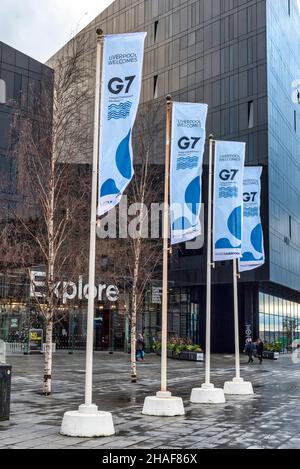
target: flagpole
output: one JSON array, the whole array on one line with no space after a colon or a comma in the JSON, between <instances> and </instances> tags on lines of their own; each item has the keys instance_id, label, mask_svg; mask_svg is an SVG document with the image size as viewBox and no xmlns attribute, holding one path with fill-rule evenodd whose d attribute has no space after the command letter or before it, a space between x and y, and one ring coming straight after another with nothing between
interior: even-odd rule
<instances>
[{"instance_id":1,"label":"flagpole","mask_svg":"<svg viewBox=\"0 0 300 469\"><path fill-rule=\"evenodd\" d=\"M240 369L240 352L239 329L239 322L238 299L238 279L239 275L237 269L237 259L233 259L233 279L234 301L234 316L235 338L235 350L236 372L236 379L240 379L241 378Z\"/></svg>"},{"instance_id":2,"label":"flagpole","mask_svg":"<svg viewBox=\"0 0 300 469\"><path fill-rule=\"evenodd\" d=\"M97 215L97 196L98 174L99 142L100 143L99 131L100 123L100 108L102 80L102 69L103 47L104 36L102 30L97 30L97 48L96 79L95 98L94 121L93 159L92 180L91 212L90 233L89 268L89 289L88 302L87 325L86 360L85 393L85 406L91 406L92 404L93 359L94 327L94 314L95 300L94 296L95 274L96 239Z\"/></svg>"},{"instance_id":3,"label":"flagpole","mask_svg":"<svg viewBox=\"0 0 300 469\"><path fill-rule=\"evenodd\" d=\"M206 301L206 342L205 365L205 382L201 388L196 388L192 389L190 401L196 404L221 404L225 403L225 397L223 389L219 388L215 388L214 384L211 383L211 272L213 264L212 261L212 215L213 193L213 158L215 141L213 135L209 135L209 164L208 187L208 210L207 233L207 278Z\"/></svg>"},{"instance_id":4,"label":"flagpole","mask_svg":"<svg viewBox=\"0 0 300 469\"><path fill-rule=\"evenodd\" d=\"M231 381L225 382L224 387L224 391L226 395L246 395L250 396L254 394L253 387L251 382L247 382L241 377L240 368L240 352L239 329L239 320L238 297L238 280L239 276L238 269L238 260L234 258L233 263L233 282L234 304L234 317L235 339L235 353L236 373L236 377Z\"/></svg>"},{"instance_id":5,"label":"flagpole","mask_svg":"<svg viewBox=\"0 0 300 469\"><path fill-rule=\"evenodd\" d=\"M166 137L165 160L165 177L164 200L163 223L163 282L162 305L161 345L161 390L154 396L146 397L142 413L145 415L169 417L185 415L182 397L173 397L167 386L167 350L168 328L168 271L169 249L169 199L170 177L170 160L171 138L171 125L172 103L172 98L169 94L166 99Z\"/></svg>"},{"instance_id":6,"label":"flagpole","mask_svg":"<svg viewBox=\"0 0 300 469\"><path fill-rule=\"evenodd\" d=\"M87 438L110 436L115 434L113 421L111 413L107 412L99 412L97 406L93 404L92 392L93 378L93 355L94 333L94 318L95 298L94 294L95 284L96 231L97 223L97 198L98 176L99 142L100 144L100 119L102 79L103 48L104 40L104 35L102 29L97 29L96 62L94 125L93 158L92 175L90 237L89 264L89 287L87 321L86 360L85 389L85 404L80 406L78 411L74 412L65 412L61 428L61 434L72 437L89 437Z\"/></svg>"},{"instance_id":7,"label":"flagpole","mask_svg":"<svg viewBox=\"0 0 300 469\"><path fill-rule=\"evenodd\" d=\"M208 183L209 181L208 194L208 211L207 234L207 278L206 301L206 361L205 384L210 386L211 376L211 274L212 262L211 258L212 250L212 201L213 167L213 146L214 144L213 135L210 135L209 140L209 176Z\"/></svg>"},{"instance_id":8,"label":"flagpole","mask_svg":"<svg viewBox=\"0 0 300 469\"><path fill-rule=\"evenodd\" d=\"M170 168L170 150L171 128L172 96L167 96L166 107L166 139L165 162L165 180L164 203L163 241L163 282L162 305L162 326L161 349L161 393L167 393L167 350L168 328L168 270L169 248L169 241L168 237L169 231L169 186L170 178L169 174Z\"/></svg>"}]
</instances>

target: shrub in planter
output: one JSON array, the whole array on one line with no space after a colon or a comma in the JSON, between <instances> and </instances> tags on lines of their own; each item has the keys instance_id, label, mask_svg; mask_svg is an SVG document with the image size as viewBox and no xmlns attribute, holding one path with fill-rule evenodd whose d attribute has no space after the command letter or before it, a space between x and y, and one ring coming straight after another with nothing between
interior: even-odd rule
<instances>
[{"instance_id":1,"label":"shrub in planter","mask_svg":"<svg viewBox=\"0 0 300 469\"><path fill-rule=\"evenodd\" d=\"M267 352L271 352L280 353L282 351L283 345L281 342L277 342L273 343L266 343L264 346L264 351Z\"/></svg>"},{"instance_id":2,"label":"shrub in planter","mask_svg":"<svg viewBox=\"0 0 300 469\"><path fill-rule=\"evenodd\" d=\"M167 350L173 352L175 349L176 345L171 343L168 343L167 346Z\"/></svg>"},{"instance_id":3,"label":"shrub in planter","mask_svg":"<svg viewBox=\"0 0 300 469\"><path fill-rule=\"evenodd\" d=\"M168 356L173 358L180 359L182 354L184 353L185 359L192 359L188 354L196 353L200 353L203 351L199 345L194 345L190 339L176 338L171 338L168 342L167 346ZM154 349L157 354L161 354L161 343L157 342L154 345Z\"/></svg>"}]
</instances>

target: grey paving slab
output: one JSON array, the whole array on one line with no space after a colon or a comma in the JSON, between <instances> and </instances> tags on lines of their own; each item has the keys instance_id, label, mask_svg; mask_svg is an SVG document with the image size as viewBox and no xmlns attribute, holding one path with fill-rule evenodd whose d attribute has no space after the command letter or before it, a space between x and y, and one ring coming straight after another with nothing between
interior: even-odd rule
<instances>
[{"instance_id":1,"label":"grey paving slab","mask_svg":"<svg viewBox=\"0 0 300 469\"><path fill-rule=\"evenodd\" d=\"M142 416L141 411L145 397L156 393L159 388L160 372L160 359L154 355L147 356L147 365L138 365L138 384L130 383L130 369L127 355L117 353L110 355L103 353L94 353L94 400L101 410L112 411L117 436L100 439L79 439L62 437L59 432L64 411L76 410L83 400L84 392L84 376L85 356L80 353L70 355L66 352L59 352L54 357L53 384L53 395L47 398L41 395L43 369L42 356L10 356L9 360L13 367L12 386L11 421L0 423L0 448L75 449L143 449L163 448L167 449L236 448L248 449L285 448L300 448L300 365L294 364L289 356L282 356L278 362L265 361L262 366L242 366L242 375L253 383L256 394L252 397L236 397L228 396L226 404L218 406L190 405L189 398L192 387L199 387L204 379L204 364L169 360L169 386L173 394L183 397L186 410L186 417L163 418ZM212 360L212 375L215 385L220 386L234 376L234 358L215 356Z\"/></svg>"}]
</instances>

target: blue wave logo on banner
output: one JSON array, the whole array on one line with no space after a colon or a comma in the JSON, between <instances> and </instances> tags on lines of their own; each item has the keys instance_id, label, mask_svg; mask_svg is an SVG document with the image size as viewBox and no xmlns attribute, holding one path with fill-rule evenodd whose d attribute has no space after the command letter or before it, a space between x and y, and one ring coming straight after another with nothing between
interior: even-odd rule
<instances>
[{"instance_id":1,"label":"blue wave logo on banner","mask_svg":"<svg viewBox=\"0 0 300 469\"><path fill-rule=\"evenodd\" d=\"M132 106L132 102L128 101L126 102L118 104L120 105L112 104L108 107L108 120L110 120L115 119L113 120L125 119L129 117Z\"/></svg>"},{"instance_id":2,"label":"blue wave logo on banner","mask_svg":"<svg viewBox=\"0 0 300 469\"><path fill-rule=\"evenodd\" d=\"M177 170L183 170L196 168L198 165L199 159L196 155L195 157L191 157L185 158L182 157L178 159L177 164Z\"/></svg>"},{"instance_id":3,"label":"blue wave logo on banner","mask_svg":"<svg viewBox=\"0 0 300 469\"><path fill-rule=\"evenodd\" d=\"M225 188L226 187L221 187L219 191L219 198L222 199L222 198L226 199L233 198L237 198L238 196L238 187L234 186L235 187L231 187Z\"/></svg>"},{"instance_id":4,"label":"blue wave logo on banner","mask_svg":"<svg viewBox=\"0 0 300 469\"><path fill-rule=\"evenodd\" d=\"M248 218L257 217L259 216L259 208L257 207L252 207L246 208L245 206L244 211L244 217Z\"/></svg>"}]
</instances>

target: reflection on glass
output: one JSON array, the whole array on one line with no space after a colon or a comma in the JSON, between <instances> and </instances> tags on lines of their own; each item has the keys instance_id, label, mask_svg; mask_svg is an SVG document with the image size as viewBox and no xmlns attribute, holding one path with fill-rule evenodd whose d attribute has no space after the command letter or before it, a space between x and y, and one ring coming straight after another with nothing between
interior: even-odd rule
<instances>
[{"instance_id":1,"label":"reflection on glass","mask_svg":"<svg viewBox=\"0 0 300 469\"><path fill-rule=\"evenodd\" d=\"M259 298L259 334L264 342L269 343L280 342L282 345L283 351L289 351L294 340L300 340L300 304L270 295L260 293Z\"/></svg>"}]
</instances>

